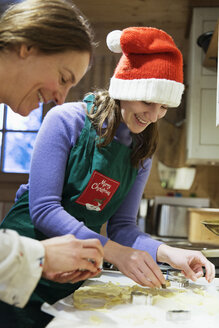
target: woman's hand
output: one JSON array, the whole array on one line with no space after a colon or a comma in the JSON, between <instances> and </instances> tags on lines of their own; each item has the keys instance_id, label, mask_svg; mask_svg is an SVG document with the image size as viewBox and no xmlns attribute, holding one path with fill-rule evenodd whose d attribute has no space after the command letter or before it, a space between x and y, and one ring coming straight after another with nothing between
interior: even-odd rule
<instances>
[{"instance_id":1,"label":"woman's hand","mask_svg":"<svg viewBox=\"0 0 219 328\"><path fill-rule=\"evenodd\" d=\"M57 273L43 273L43 277L50 280L61 283L75 283L79 281L85 280L89 278L91 278L95 276L101 272L101 269L97 269L97 271L93 272L86 270L85 271L77 270L71 272Z\"/></svg>"},{"instance_id":2,"label":"woman's hand","mask_svg":"<svg viewBox=\"0 0 219 328\"><path fill-rule=\"evenodd\" d=\"M145 251L142 251L123 246L119 244L112 241L108 241L104 247L104 258L108 261L113 264L124 274L133 280L137 283L144 286L153 287L159 287L163 284L165 284L165 279L160 269L153 259L150 254Z\"/></svg>"},{"instance_id":3,"label":"woman's hand","mask_svg":"<svg viewBox=\"0 0 219 328\"><path fill-rule=\"evenodd\" d=\"M171 247L167 245L163 244L158 247L157 256L157 262L164 262L179 270L184 274L186 278L190 279L195 282L196 280L204 275L203 268L204 267L206 272L205 277L208 282L210 282L214 279L215 275L215 267L200 251L189 250Z\"/></svg>"},{"instance_id":4,"label":"woman's hand","mask_svg":"<svg viewBox=\"0 0 219 328\"><path fill-rule=\"evenodd\" d=\"M86 279L95 275L100 272L99 268L102 266L103 256L103 248L99 240L95 239L81 240L77 239L72 235L65 235L67 236L56 237L45 240L41 242L45 249L45 258L43 268L43 276L48 279L60 282L74 282Z\"/></svg>"}]
</instances>

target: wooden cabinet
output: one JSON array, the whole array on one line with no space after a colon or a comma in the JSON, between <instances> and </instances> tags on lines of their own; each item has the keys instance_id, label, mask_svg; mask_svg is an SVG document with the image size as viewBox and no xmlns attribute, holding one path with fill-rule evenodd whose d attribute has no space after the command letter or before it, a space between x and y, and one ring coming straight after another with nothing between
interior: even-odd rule
<instances>
[{"instance_id":1,"label":"wooden cabinet","mask_svg":"<svg viewBox=\"0 0 219 328\"><path fill-rule=\"evenodd\" d=\"M216 25L219 17L219 7L214 8L194 8L190 35L189 59L188 63L187 82L188 87L187 94L186 116L187 120L187 154L186 158L187 164L219 164L219 127L216 127L216 115L217 93L217 67L206 67L203 65L205 58L205 53L197 44L198 37L205 32L214 31Z\"/></svg>"}]
</instances>

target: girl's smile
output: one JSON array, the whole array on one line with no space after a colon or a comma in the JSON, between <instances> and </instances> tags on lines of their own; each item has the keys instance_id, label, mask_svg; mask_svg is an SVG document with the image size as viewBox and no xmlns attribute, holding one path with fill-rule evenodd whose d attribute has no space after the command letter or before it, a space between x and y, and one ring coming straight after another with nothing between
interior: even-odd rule
<instances>
[{"instance_id":1,"label":"girl's smile","mask_svg":"<svg viewBox=\"0 0 219 328\"><path fill-rule=\"evenodd\" d=\"M154 103L149 103L142 101L125 101L121 100L120 102L121 110L122 120L133 133L141 133L150 123L154 123L161 118L164 117L167 111L167 107L165 105Z\"/></svg>"},{"instance_id":2,"label":"girl's smile","mask_svg":"<svg viewBox=\"0 0 219 328\"><path fill-rule=\"evenodd\" d=\"M139 116L141 115L135 114L134 113L137 123L138 124L143 127L145 127L145 124L147 126L148 125L148 121L146 121Z\"/></svg>"}]
</instances>

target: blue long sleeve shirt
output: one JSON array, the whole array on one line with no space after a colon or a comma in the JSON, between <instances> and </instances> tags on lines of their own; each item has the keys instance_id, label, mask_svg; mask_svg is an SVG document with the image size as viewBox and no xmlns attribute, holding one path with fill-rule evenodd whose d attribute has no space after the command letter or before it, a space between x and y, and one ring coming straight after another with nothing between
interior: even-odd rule
<instances>
[{"instance_id":1,"label":"blue long sleeve shirt","mask_svg":"<svg viewBox=\"0 0 219 328\"><path fill-rule=\"evenodd\" d=\"M85 123L85 104L81 102L67 103L61 106L57 106L50 110L45 117L39 132L37 136L32 157L29 181L28 185L22 185L17 192L16 199L20 197L25 190L29 189L29 205L31 218L35 227L49 237L59 236L66 234L72 234L79 239L98 238L103 246L110 239L123 245L146 251L156 260L157 247L162 243L153 239L147 234L141 232L136 224L137 214L144 189L150 172L152 161L148 158L144 164L144 168L140 167L135 181L131 189L117 211L108 222L107 227L107 237L100 235L86 227L83 222L81 222L65 211L61 204L63 186L65 174L65 170L69 154L80 135ZM124 123L121 123L114 138L129 147L132 141L130 131Z\"/></svg>"}]
</instances>

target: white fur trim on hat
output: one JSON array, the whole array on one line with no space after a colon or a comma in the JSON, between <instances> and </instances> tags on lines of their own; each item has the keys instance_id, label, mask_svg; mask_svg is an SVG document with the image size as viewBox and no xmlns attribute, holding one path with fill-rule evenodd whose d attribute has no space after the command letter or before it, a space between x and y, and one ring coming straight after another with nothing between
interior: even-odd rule
<instances>
[{"instance_id":1,"label":"white fur trim on hat","mask_svg":"<svg viewBox=\"0 0 219 328\"><path fill-rule=\"evenodd\" d=\"M107 35L106 42L108 47L112 52L117 53L122 53L122 51L120 43L120 38L122 33L123 32L119 30L115 30L111 32Z\"/></svg>"},{"instance_id":2,"label":"white fur trim on hat","mask_svg":"<svg viewBox=\"0 0 219 328\"><path fill-rule=\"evenodd\" d=\"M181 99L184 89L184 84L175 81L164 79L157 79L153 78L147 79L136 79L128 80L120 79L112 77L110 81L109 94L113 99L133 101L144 101L162 104L171 107L178 107L181 101Z\"/></svg>"}]
</instances>

